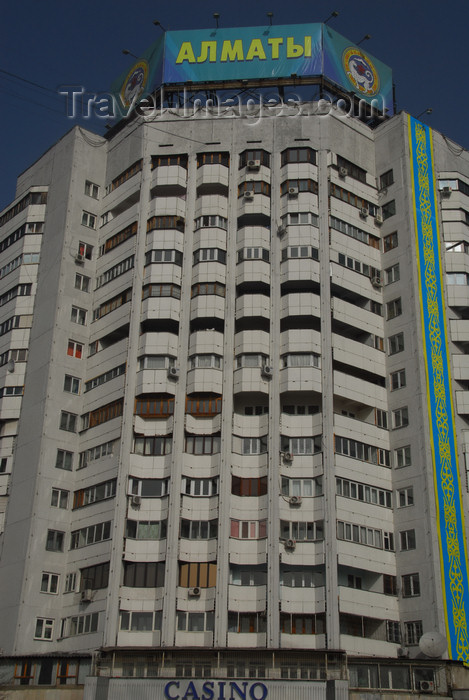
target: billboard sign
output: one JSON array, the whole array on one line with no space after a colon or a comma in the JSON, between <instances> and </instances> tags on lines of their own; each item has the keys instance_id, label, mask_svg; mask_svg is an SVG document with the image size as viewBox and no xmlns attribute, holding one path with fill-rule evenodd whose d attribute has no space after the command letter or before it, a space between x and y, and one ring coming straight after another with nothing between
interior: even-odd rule
<instances>
[{"instance_id":1,"label":"billboard sign","mask_svg":"<svg viewBox=\"0 0 469 700\"><path fill-rule=\"evenodd\" d=\"M134 65L113 84L112 91L125 109L136 103L140 96L151 92L160 86L167 85L227 82L246 79L253 80L323 77L343 90L376 105L380 111L392 114L392 73L390 68L322 23L259 27L225 28L185 31L168 31L146 51Z\"/></svg>"}]
</instances>

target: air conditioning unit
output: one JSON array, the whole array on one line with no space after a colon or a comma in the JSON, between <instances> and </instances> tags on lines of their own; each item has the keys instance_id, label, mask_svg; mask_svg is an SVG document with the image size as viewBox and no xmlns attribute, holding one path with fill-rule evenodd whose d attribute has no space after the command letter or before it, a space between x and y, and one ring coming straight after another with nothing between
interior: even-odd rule
<instances>
[{"instance_id":1,"label":"air conditioning unit","mask_svg":"<svg viewBox=\"0 0 469 700\"><path fill-rule=\"evenodd\" d=\"M131 505L135 507L137 507L141 505L141 496L139 495L132 495L131 498Z\"/></svg>"},{"instance_id":2,"label":"air conditioning unit","mask_svg":"<svg viewBox=\"0 0 469 700\"><path fill-rule=\"evenodd\" d=\"M344 178L348 175L348 171L347 168L343 167L339 167L338 171L339 175L339 177Z\"/></svg>"},{"instance_id":3,"label":"air conditioning unit","mask_svg":"<svg viewBox=\"0 0 469 700\"><path fill-rule=\"evenodd\" d=\"M84 255L80 253L76 253L75 258L75 262L80 263L84 263L85 261L85 257Z\"/></svg>"},{"instance_id":4,"label":"air conditioning unit","mask_svg":"<svg viewBox=\"0 0 469 700\"><path fill-rule=\"evenodd\" d=\"M81 594L80 598L81 602L91 602L93 598L93 590L91 589L84 589L81 593Z\"/></svg>"},{"instance_id":5,"label":"air conditioning unit","mask_svg":"<svg viewBox=\"0 0 469 700\"><path fill-rule=\"evenodd\" d=\"M379 212L375 217L375 223L378 225L382 225L384 220L382 215Z\"/></svg>"},{"instance_id":6,"label":"air conditioning unit","mask_svg":"<svg viewBox=\"0 0 469 700\"><path fill-rule=\"evenodd\" d=\"M300 496L293 496L289 498L289 504L294 506L301 505L302 499Z\"/></svg>"},{"instance_id":7,"label":"air conditioning unit","mask_svg":"<svg viewBox=\"0 0 469 700\"><path fill-rule=\"evenodd\" d=\"M448 197L450 196L452 192L452 188L449 186L444 186L441 191L442 195L446 197Z\"/></svg>"},{"instance_id":8,"label":"air conditioning unit","mask_svg":"<svg viewBox=\"0 0 469 700\"><path fill-rule=\"evenodd\" d=\"M288 195L291 197L296 197L297 195L298 197L299 191L297 187L289 187L288 191Z\"/></svg>"},{"instance_id":9,"label":"air conditioning unit","mask_svg":"<svg viewBox=\"0 0 469 700\"><path fill-rule=\"evenodd\" d=\"M283 237L287 232L287 228L284 226L278 226L277 230L277 234L279 237Z\"/></svg>"},{"instance_id":10,"label":"air conditioning unit","mask_svg":"<svg viewBox=\"0 0 469 700\"><path fill-rule=\"evenodd\" d=\"M367 207L362 207L360 210L360 217L364 219L365 219L368 217L369 211Z\"/></svg>"},{"instance_id":11,"label":"air conditioning unit","mask_svg":"<svg viewBox=\"0 0 469 700\"><path fill-rule=\"evenodd\" d=\"M199 597L201 592L199 587L188 588L188 596L191 597Z\"/></svg>"},{"instance_id":12,"label":"air conditioning unit","mask_svg":"<svg viewBox=\"0 0 469 700\"><path fill-rule=\"evenodd\" d=\"M380 276L376 275L372 277L371 278L371 282L372 286L376 288L380 288L383 286L382 283L382 279Z\"/></svg>"},{"instance_id":13,"label":"air conditioning unit","mask_svg":"<svg viewBox=\"0 0 469 700\"><path fill-rule=\"evenodd\" d=\"M168 377L174 379L180 378L179 377L180 372L179 368L173 366L168 369Z\"/></svg>"},{"instance_id":14,"label":"air conditioning unit","mask_svg":"<svg viewBox=\"0 0 469 700\"><path fill-rule=\"evenodd\" d=\"M250 170L259 170L261 165L261 161L258 159L252 159L247 161L247 168Z\"/></svg>"},{"instance_id":15,"label":"air conditioning unit","mask_svg":"<svg viewBox=\"0 0 469 700\"><path fill-rule=\"evenodd\" d=\"M273 373L273 369L272 367L268 365L264 365L262 368L262 375L266 377L272 377Z\"/></svg>"},{"instance_id":16,"label":"air conditioning unit","mask_svg":"<svg viewBox=\"0 0 469 700\"><path fill-rule=\"evenodd\" d=\"M246 190L243 195L245 199L253 199L254 197L254 191L250 190Z\"/></svg>"},{"instance_id":17,"label":"air conditioning unit","mask_svg":"<svg viewBox=\"0 0 469 700\"><path fill-rule=\"evenodd\" d=\"M430 693L434 691L434 682L432 681L423 680L419 682L419 688L422 692L426 692Z\"/></svg>"},{"instance_id":18,"label":"air conditioning unit","mask_svg":"<svg viewBox=\"0 0 469 700\"><path fill-rule=\"evenodd\" d=\"M293 539L287 539L285 542L285 548L289 550L294 550L296 546L296 541Z\"/></svg>"},{"instance_id":19,"label":"air conditioning unit","mask_svg":"<svg viewBox=\"0 0 469 700\"><path fill-rule=\"evenodd\" d=\"M409 649L401 646L402 647L398 647L397 652L397 656L401 658L408 658L409 656Z\"/></svg>"},{"instance_id":20,"label":"air conditioning unit","mask_svg":"<svg viewBox=\"0 0 469 700\"><path fill-rule=\"evenodd\" d=\"M292 462L293 460L293 454L290 452L284 452L283 454L283 458L285 462Z\"/></svg>"}]
</instances>

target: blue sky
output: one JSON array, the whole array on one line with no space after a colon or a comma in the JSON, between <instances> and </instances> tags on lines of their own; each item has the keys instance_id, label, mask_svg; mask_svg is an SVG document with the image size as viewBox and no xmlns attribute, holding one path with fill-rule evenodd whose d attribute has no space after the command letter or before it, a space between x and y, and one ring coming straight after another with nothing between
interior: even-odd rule
<instances>
[{"instance_id":1,"label":"blue sky","mask_svg":"<svg viewBox=\"0 0 469 700\"><path fill-rule=\"evenodd\" d=\"M433 109L431 116L422 118L431 126L466 148L469 148L468 110L469 106L467 36L469 5L461 0L354 0L291 0L285 3L278 0L239 0L235 2L224 0L175 0L171 3L159 3L148 0L110 0L70 2L55 0L18 0L17 4L5 3L2 9L0 79L2 128L1 133L0 210L14 198L16 176L33 162L74 124L65 114L65 98L57 94L58 87L65 84L81 84L90 92L106 92L115 78L133 64L134 58L121 54L124 47L139 56L157 37L160 30L152 24L156 18L169 30L196 29L214 26L213 12L220 12L220 26L253 26L267 24L266 11L274 12L274 24L292 24L324 21L334 9L340 15L329 23L331 27L356 43L366 34L373 36L361 47L393 68L396 86L398 109L404 109L416 116L428 107ZM79 122L102 133L103 123Z\"/></svg>"}]
</instances>

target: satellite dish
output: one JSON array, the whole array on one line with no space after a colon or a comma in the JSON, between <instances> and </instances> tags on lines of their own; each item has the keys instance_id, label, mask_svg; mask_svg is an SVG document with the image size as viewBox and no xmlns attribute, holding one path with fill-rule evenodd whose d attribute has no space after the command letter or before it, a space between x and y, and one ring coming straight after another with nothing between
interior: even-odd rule
<instances>
[{"instance_id":1,"label":"satellite dish","mask_svg":"<svg viewBox=\"0 0 469 700\"><path fill-rule=\"evenodd\" d=\"M447 640L439 631L435 630L433 631L424 633L419 641L419 647L421 652L427 656L433 658L441 657L447 648Z\"/></svg>"}]
</instances>

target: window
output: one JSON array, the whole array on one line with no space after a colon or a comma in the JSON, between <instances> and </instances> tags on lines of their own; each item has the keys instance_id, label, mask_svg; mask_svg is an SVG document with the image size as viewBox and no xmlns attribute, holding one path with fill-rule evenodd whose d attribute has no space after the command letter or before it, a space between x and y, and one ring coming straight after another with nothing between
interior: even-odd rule
<instances>
[{"instance_id":1,"label":"window","mask_svg":"<svg viewBox=\"0 0 469 700\"><path fill-rule=\"evenodd\" d=\"M382 206L382 214L383 220L385 220L389 218L394 215L395 215L396 211L396 207L395 200L391 200Z\"/></svg>"},{"instance_id":2,"label":"window","mask_svg":"<svg viewBox=\"0 0 469 700\"><path fill-rule=\"evenodd\" d=\"M268 356L263 354L253 353L244 353L236 356L236 368L249 367L262 367L268 363Z\"/></svg>"},{"instance_id":3,"label":"window","mask_svg":"<svg viewBox=\"0 0 469 700\"><path fill-rule=\"evenodd\" d=\"M198 354L190 357L191 368L213 368L220 369L222 365L222 356L213 354Z\"/></svg>"},{"instance_id":4,"label":"window","mask_svg":"<svg viewBox=\"0 0 469 700\"><path fill-rule=\"evenodd\" d=\"M59 428L66 431L72 432L76 432L77 420L77 415L65 411L61 411L60 423Z\"/></svg>"},{"instance_id":5,"label":"window","mask_svg":"<svg viewBox=\"0 0 469 700\"><path fill-rule=\"evenodd\" d=\"M207 588L216 586L216 582L217 566L216 562L190 562L192 563L179 562L179 581L178 585L182 587L196 587Z\"/></svg>"},{"instance_id":6,"label":"window","mask_svg":"<svg viewBox=\"0 0 469 700\"><path fill-rule=\"evenodd\" d=\"M49 551L62 552L64 548L64 537L65 533L62 531L53 530L49 529L47 532L46 546L46 550Z\"/></svg>"},{"instance_id":7,"label":"window","mask_svg":"<svg viewBox=\"0 0 469 700\"><path fill-rule=\"evenodd\" d=\"M195 265L201 262L211 262L215 261L224 264L226 263L226 251L216 248L202 248L195 251L193 255L193 264Z\"/></svg>"},{"instance_id":8,"label":"window","mask_svg":"<svg viewBox=\"0 0 469 700\"><path fill-rule=\"evenodd\" d=\"M205 215L199 217L195 219L195 230L202 228L220 228L226 230L228 225L228 220L222 216L216 215Z\"/></svg>"},{"instance_id":9,"label":"window","mask_svg":"<svg viewBox=\"0 0 469 700\"><path fill-rule=\"evenodd\" d=\"M300 615L296 614L280 613L280 629L283 634L298 635L302 635L307 634L311 635L324 633L325 629L325 615L323 614Z\"/></svg>"},{"instance_id":10,"label":"window","mask_svg":"<svg viewBox=\"0 0 469 700\"><path fill-rule=\"evenodd\" d=\"M348 574L347 581L347 587L352 588L359 590L363 589L362 588L362 577L351 574Z\"/></svg>"},{"instance_id":11,"label":"window","mask_svg":"<svg viewBox=\"0 0 469 700\"><path fill-rule=\"evenodd\" d=\"M92 182L86 179L85 184L85 194L95 199L98 199L99 195L99 186Z\"/></svg>"},{"instance_id":12,"label":"window","mask_svg":"<svg viewBox=\"0 0 469 700\"><path fill-rule=\"evenodd\" d=\"M336 477L336 493L341 496L389 508L392 508L392 491L374 487L364 484L339 477Z\"/></svg>"},{"instance_id":13,"label":"window","mask_svg":"<svg viewBox=\"0 0 469 700\"><path fill-rule=\"evenodd\" d=\"M423 633L423 628L422 621L418 620L420 621L404 622L406 644L410 646L411 645L417 645Z\"/></svg>"},{"instance_id":14,"label":"window","mask_svg":"<svg viewBox=\"0 0 469 700\"><path fill-rule=\"evenodd\" d=\"M181 538L195 540L204 540L216 538L218 533L218 519L214 519L206 521L196 521L185 519L181 519L180 528L180 534Z\"/></svg>"},{"instance_id":15,"label":"window","mask_svg":"<svg viewBox=\"0 0 469 700\"><path fill-rule=\"evenodd\" d=\"M282 367L319 367L319 355L316 353L290 353L282 356Z\"/></svg>"},{"instance_id":16,"label":"window","mask_svg":"<svg viewBox=\"0 0 469 700\"><path fill-rule=\"evenodd\" d=\"M253 497L262 496L267 494L267 477L249 478L241 478L236 476L232 476L231 492L233 495Z\"/></svg>"},{"instance_id":17,"label":"window","mask_svg":"<svg viewBox=\"0 0 469 700\"><path fill-rule=\"evenodd\" d=\"M100 319L119 308L126 303L131 301L132 296L132 292L131 287L108 300L104 302L98 307L93 310L93 321Z\"/></svg>"},{"instance_id":18,"label":"window","mask_svg":"<svg viewBox=\"0 0 469 700\"><path fill-rule=\"evenodd\" d=\"M81 220L82 225L83 225L92 229L96 228L97 216L87 211L83 211L82 216L82 222Z\"/></svg>"},{"instance_id":19,"label":"window","mask_svg":"<svg viewBox=\"0 0 469 700\"><path fill-rule=\"evenodd\" d=\"M281 217L282 225L284 227L291 225L312 225L318 227L318 216L310 212L289 212L289 213Z\"/></svg>"},{"instance_id":20,"label":"window","mask_svg":"<svg viewBox=\"0 0 469 700\"><path fill-rule=\"evenodd\" d=\"M166 418L173 414L174 410L174 397L167 395L155 395L157 396L146 398L137 398L135 402L135 415L139 415L143 418Z\"/></svg>"},{"instance_id":21,"label":"window","mask_svg":"<svg viewBox=\"0 0 469 700\"><path fill-rule=\"evenodd\" d=\"M295 437L289 438L285 436L281 436L281 450L284 452L290 453L294 455L307 455L316 454L322 451L322 437L319 435L312 437Z\"/></svg>"},{"instance_id":22,"label":"window","mask_svg":"<svg viewBox=\"0 0 469 700\"><path fill-rule=\"evenodd\" d=\"M160 456L171 453L172 447L172 434L164 436L135 437L134 444L134 453L137 454L151 456Z\"/></svg>"},{"instance_id":23,"label":"window","mask_svg":"<svg viewBox=\"0 0 469 700\"><path fill-rule=\"evenodd\" d=\"M415 529L410 529L412 530L400 531L400 546L402 551L411 550L416 548Z\"/></svg>"},{"instance_id":24,"label":"window","mask_svg":"<svg viewBox=\"0 0 469 700\"><path fill-rule=\"evenodd\" d=\"M206 479L202 479L183 477L182 480L182 493L191 496L213 496L218 494L218 477Z\"/></svg>"},{"instance_id":25,"label":"window","mask_svg":"<svg viewBox=\"0 0 469 700\"><path fill-rule=\"evenodd\" d=\"M196 395L186 397L186 413L194 416L209 417L221 413L222 403L222 397L215 395Z\"/></svg>"},{"instance_id":26,"label":"window","mask_svg":"<svg viewBox=\"0 0 469 700\"><path fill-rule=\"evenodd\" d=\"M390 452L387 450L368 445L348 438L344 438L339 436L335 436L335 450L337 454L341 454L356 459L388 467L390 466Z\"/></svg>"},{"instance_id":27,"label":"window","mask_svg":"<svg viewBox=\"0 0 469 700\"><path fill-rule=\"evenodd\" d=\"M402 575L402 597L416 597L420 595L420 591L419 574L417 573Z\"/></svg>"},{"instance_id":28,"label":"window","mask_svg":"<svg viewBox=\"0 0 469 700\"><path fill-rule=\"evenodd\" d=\"M348 191L342 187L333 183L330 183L330 195L359 209L367 209L370 216L375 216L378 210L377 206L360 196L354 193Z\"/></svg>"},{"instance_id":29,"label":"window","mask_svg":"<svg viewBox=\"0 0 469 700\"><path fill-rule=\"evenodd\" d=\"M80 388L80 379L66 374L64 381L64 391L75 394L79 394Z\"/></svg>"},{"instance_id":30,"label":"window","mask_svg":"<svg viewBox=\"0 0 469 700\"><path fill-rule=\"evenodd\" d=\"M281 260L283 262L289 259L301 259L299 258L308 259L319 260L319 252L317 248L313 246L290 246L282 250Z\"/></svg>"},{"instance_id":31,"label":"window","mask_svg":"<svg viewBox=\"0 0 469 700\"><path fill-rule=\"evenodd\" d=\"M229 581L231 585L254 586L266 585L267 581L267 573L265 564L255 565L238 565L232 564L230 567L230 576Z\"/></svg>"},{"instance_id":32,"label":"window","mask_svg":"<svg viewBox=\"0 0 469 700\"><path fill-rule=\"evenodd\" d=\"M266 436L250 438L237 438L235 435L233 443L236 439L236 441L241 443L241 453L244 455L256 455L263 454L267 453L268 449L268 445L267 443L268 439L266 434ZM239 447L238 448L234 451L238 451Z\"/></svg>"},{"instance_id":33,"label":"window","mask_svg":"<svg viewBox=\"0 0 469 700\"><path fill-rule=\"evenodd\" d=\"M141 479L130 477L129 480L129 495L138 495L144 498L158 498L166 496L169 492L169 478L161 479Z\"/></svg>"},{"instance_id":34,"label":"window","mask_svg":"<svg viewBox=\"0 0 469 700\"><path fill-rule=\"evenodd\" d=\"M73 509L79 508L114 497L116 492L116 478L108 481L103 482L78 490L74 492Z\"/></svg>"},{"instance_id":35,"label":"window","mask_svg":"<svg viewBox=\"0 0 469 700\"><path fill-rule=\"evenodd\" d=\"M305 479L282 477L281 480L281 492L283 496L290 497L294 496L309 497L321 496L323 494L322 477L320 476L315 478L303 478Z\"/></svg>"},{"instance_id":36,"label":"window","mask_svg":"<svg viewBox=\"0 0 469 700\"><path fill-rule=\"evenodd\" d=\"M138 540L158 540L166 538L167 526L167 520L157 521L150 521L144 520L140 521L130 520L126 520L126 537Z\"/></svg>"},{"instance_id":37,"label":"window","mask_svg":"<svg viewBox=\"0 0 469 700\"><path fill-rule=\"evenodd\" d=\"M402 314L402 303L400 297L391 301L386 304L387 320L390 320Z\"/></svg>"},{"instance_id":38,"label":"window","mask_svg":"<svg viewBox=\"0 0 469 700\"><path fill-rule=\"evenodd\" d=\"M390 169L380 176L379 181L379 189L381 190L386 188L393 184L394 180L393 179L393 171L394 170Z\"/></svg>"},{"instance_id":39,"label":"window","mask_svg":"<svg viewBox=\"0 0 469 700\"><path fill-rule=\"evenodd\" d=\"M116 367L85 382L85 393L89 391L110 381L115 378L123 375L126 371L126 362Z\"/></svg>"},{"instance_id":40,"label":"window","mask_svg":"<svg viewBox=\"0 0 469 700\"><path fill-rule=\"evenodd\" d=\"M156 263L171 263L180 266L182 266L183 255L182 252L174 249L154 249L147 252L145 256L145 266Z\"/></svg>"},{"instance_id":41,"label":"window","mask_svg":"<svg viewBox=\"0 0 469 700\"><path fill-rule=\"evenodd\" d=\"M238 539L264 539L267 535L267 520L253 521L240 521L235 519L231 519L230 524L230 537Z\"/></svg>"},{"instance_id":42,"label":"window","mask_svg":"<svg viewBox=\"0 0 469 700\"><path fill-rule=\"evenodd\" d=\"M270 154L264 150L260 149L249 149L240 154L239 167L240 169L246 167L249 161L260 161L260 164L266 167L270 167Z\"/></svg>"},{"instance_id":43,"label":"window","mask_svg":"<svg viewBox=\"0 0 469 700\"><path fill-rule=\"evenodd\" d=\"M399 281L400 277L400 272L399 263L396 264L390 267L385 270L386 280L386 285L390 284L394 282Z\"/></svg>"},{"instance_id":44,"label":"window","mask_svg":"<svg viewBox=\"0 0 469 700\"><path fill-rule=\"evenodd\" d=\"M383 532L382 530L340 521L337 521L337 538L340 540L350 541L364 545L390 551L394 551L394 542L393 533L387 532Z\"/></svg>"},{"instance_id":45,"label":"window","mask_svg":"<svg viewBox=\"0 0 469 700\"><path fill-rule=\"evenodd\" d=\"M294 193L298 194L299 193L310 192L317 195L318 191L318 183L310 179L288 179L281 183L280 192L282 196L287 195L291 195Z\"/></svg>"},{"instance_id":46,"label":"window","mask_svg":"<svg viewBox=\"0 0 469 700\"><path fill-rule=\"evenodd\" d=\"M66 574L65 580L64 593L76 592L76 586L77 576L76 572L74 572Z\"/></svg>"},{"instance_id":47,"label":"window","mask_svg":"<svg viewBox=\"0 0 469 700\"><path fill-rule=\"evenodd\" d=\"M75 288L84 292L89 292L90 284L90 278L81 274L76 273L75 276Z\"/></svg>"},{"instance_id":48,"label":"window","mask_svg":"<svg viewBox=\"0 0 469 700\"><path fill-rule=\"evenodd\" d=\"M267 405L256 405L252 406L245 406L244 409L244 415L261 415L268 414L269 409Z\"/></svg>"},{"instance_id":49,"label":"window","mask_svg":"<svg viewBox=\"0 0 469 700\"><path fill-rule=\"evenodd\" d=\"M414 505L413 487L411 486L406 488L398 490L397 494L398 498L398 507L405 507Z\"/></svg>"},{"instance_id":50,"label":"window","mask_svg":"<svg viewBox=\"0 0 469 700\"><path fill-rule=\"evenodd\" d=\"M35 628L34 639L49 641L52 641L54 623L54 619L44 618L36 618L36 624Z\"/></svg>"},{"instance_id":51,"label":"window","mask_svg":"<svg viewBox=\"0 0 469 700\"><path fill-rule=\"evenodd\" d=\"M397 247L398 245L398 236L397 232L393 232L383 238L383 248L384 252L387 252Z\"/></svg>"},{"instance_id":52,"label":"window","mask_svg":"<svg viewBox=\"0 0 469 700\"><path fill-rule=\"evenodd\" d=\"M351 177L365 184L366 184L366 171L358 166L352 162L338 155L337 158L337 168L345 168L347 171L347 176Z\"/></svg>"},{"instance_id":53,"label":"window","mask_svg":"<svg viewBox=\"0 0 469 700\"><path fill-rule=\"evenodd\" d=\"M162 611L149 612L135 611L120 611L120 628L122 631L139 632L147 632L153 630L161 630Z\"/></svg>"},{"instance_id":54,"label":"window","mask_svg":"<svg viewBox=\"0 0 469 700\"><path fill-rule=\"evenodd\" d=\"M288 163L307 163L316 164L316 151L311 148L307 147L300 148L289 148L283 151L281 155L281 165L282 167Z\"/></svg>"},{"instance_id":55,"label":"window","mask_svg":"<svg viewBox=\"0 0 469 700\"><path fill-rule=\"evenodd\" d=\"M390 595L397 596L397 577L393 575L383 574L383 593L386 595Z\"/></svg>"},{"instance_id":56,"label":"window","mask_svg":"<svg viewBox=\"0 0 469 700\"><path fill-rule=\"evenodd\" d=\"M230 157L228 152L207 152L197 154L197 168L198 168L204 165L209 165L213 164L218 165L222 165L229 168Z\"/></svg>"},{"instance_id":57,"label":"window","mask_svg":"<svg viewBox=\"0 0 469 700\"><path fill-rule=\"evenodd\" d=\"M108 238L105 243L105 244L101 246L99 252L100 256L106 254L116 247L123 243L131 237L137 234L138 226L137 222L133 222L133 223L127 226L122 230Z\"/></svg>"},{"instance_id":58,"label":"window","mask_svg":"<svg viewBox=\"0 0 469 700\"><path fill-rule=\"evenodd\" d=\"M376 418L376 425L379 427L386 429L388 428L388 418L387 411L385 411L381 409L377 409L375 410Z\"/></svg>"},{"instance_id":59,"label":"window","mask_svg":"<svg viewBox=\"0 0 469 700\"><path fill-rule=\"evenodd\" d=\"M400 625L398 621L386 620L386 640L390 642L396 643L400 643L401 640Z\"/></svg>"},{"instance_id":60,"label":"window","mask_svg":"<svg viewBox=\"0 0 469 700\"><path fill-rule=\"evenodd\" d=\"M78 245L78 254L84 258L88 260L92 259L93 250L93 246L85 242L81 241L80 241Z\"/></svg>"},{"instance_id":61,"label":"window","mask_svg":"<svg viewBox=\"0 0 469 700\"><path fill-rule=\"evenodd\" d=\"M95 632L98 630L99 613L91 613L91 614L75 616L69 618L69 632L68 636L73 636Z\"/></svg>"},{"instance_id":62,"label":"window","mask_svg":"<svg viewBox=\"0 0 469 700\"><path fill-rule=\"evenodd\" d=\"M406 386L406 378L405 369L402 369L395 372L391 373L390 378L391 390L393 391L397 390Z\"/></svg>"},{"instance_id":63,"label":"window","mask_svg":"<svg viewBox=\"0 0 469 700\"><path fill-rule=\"evenodd\" d=\"M407 407L403 407L392 411L393 421L393 428L396 429L408 426L409 424L409 416Z\"/></svg>"},{"instance_id":64,"label":"window","mask_svg":"<svg viewBox=\"0 0 469 700\"><path fill-rule=\"evenodd\" d=\"M331 228L332 228L348 236L356 239L375 248L379 249L379 239L349 223L332 216L331 217Z\"/></svg>"},{"instance_id":65,"label":"window","mask_svg":"<svg viewBox=\"0 0 469 700\"><path fill-rule=\"evenodd\" d=\"M74 357L78 359L81 359L83 354L83 344L75 342L76 341L70 340L68 342L67 355Z\"/></svg>"},{"instance_id":66,"label":"window","mask_svg":"<svg viewBox=\"0 0 469 700\"><path fill-rule=\"evenodd\" d=\"M100 523L79 529L79 530L72 531L70 549L72 550L94 544L111 538L111 521Z\"/></svg>"},{"instance_id":67,"label":"window","mask_svg":"<svg viewBox=\"0 0 469 700\"><path fill-rule=\"evenodd\" d=\"M101 288L120 276L133 269L135 256L132 255L108 269L96 278L96 289ZM156 251L150 251L147 255L151 255L151 253Z\"/></svg>"},{"instance_id":68,"label":"window","mask_svg":"<svg viewBox=\"0 0 469 700\"><path fill-rule=\"evenodd\" d=\"M86 325L87 310L79 307L72 306L71 313L71 322L73 322L82 325Z\"/></svg>"},{"instance_id":69,"label":"window","mask_svg":"<svg viewBox=\"0 0 469 700\"><path fill-rule=\"evenodd\" d=\"M205 295L214 294L223 297L225 297L226 288L225 285L217 282L213 282L209 283L199 283L192 285L191 290L191 296L195 297L199 295Z\"/></svg>"},{"instance_id":70,"label":"window","mask_svg":"<svg viewBox=\"0 0 469 700\"><path fill-rule=\"evenodd\" d=\"M80 453L79 458L79 469L85 468L89 462L100 459L104 456L113 454L114 441L110 441L84 451Z\"/></svg>"},{"instance_id":71,"label":"window","mask_svg":"<svg viewBox=\"0 0 469 700\"><path fill-rule=\"evenodd\" d=\"M57 452L55 467L59 469L63 469L68 471L72 471L73 461L73 453L69 451L58 449Z\"/></svg>"},{"instance_id":72,"label":"window","mask_svg":"<svg viewBox=\"0 0 469 700\"><path fill-rule=\"evenodd\" d=\"M173 154L167 155L160 155L151 157L151 168L152 170L157 167L170 166L179 166L187 170L188 158L188 154Z\"/></svg>"},{"instance_id":73,"label":"window","mask_svg":"<svg viewBox=\"0 0 469 700\"><path fill-rule=\"evenodd\" d=\"M389 355L396 354L404 350L404 335L402 332L392 336L388 338L389 348Z\"/></svg>"},{"instance_id":74,"label":"window","mask_svg":"<svg viewBox=\"0 0 469 700\"><path fill-rule=\"evenodd\" d=\"M319 520L314 522L293 522L282 520L280 522L280 540L287 540L292 539L295 541L319 541L324 539L324 534L323 521Z\"/></svg>"},{"instance_id":75,"label":"window","mask_svg":"<svg viewBox=\"0 0 469 700\"><path fill-rule=\"evenodd\" d=\"M40 591L43 593L54 594L58 594L59 582L59 575L51 573L43 572L42 574Z\"/></svg>"},{"instance_id":76,"label":"window","mask_svg":"<svg viewBox=\"0 0 469 700\"><path fill-rule=\"evenodd\" d=\"M122 415L123 407L123 399L119 399L113 402L112 402L83 415L82 416L82 430L95 427L103 423L111 420Z\"/></svg>"},{"instance_id":77,"label":"window","mask_svg":"<svg viewBox=\"0 0 469 700\"><path fill-rule=\"evenodd\" d=\"M181 288L179 285L171 284L150 284L144 286L142 290L142 300L151 297L170 297L180 299L181 295Z\"/></svg>"},{"instance_id":78,"label":"window","mask_svg":"<svg viewBox=\"0 0 469 700\"><path fill-rule=\"evenodd\" d=\"M220 453L221 443L221 438L219 434L216 435L203 435L199 436L195 435L186 435L185 446L185 452L191 454L197 455L212 454Z\"/></svg>"},{"instance_id":79,"label":"window","mask_svg":"<svg viewBox=\"0 0 469 700\"><path fill-rule=\"evenodd\" d=\"M411 446L404 446L406 447L397 448L394 452L394 462L396 467L403 467L411 465Z\"/></svg>"},{"instance_id":80,"label":"window","mask_svg":"<svg viewBox=\"0 0 469 700\"><path fill-rule=\"evenodd\" d=\"M237 263L242 263L243 261L258 260L262 260L265 262L269 262L270 258L270 254L269 250L264 248L258 247L249 247L238 250L237 255Z\"/></svg>"},{"instance_id":81,"label":"window","mask_svg":"<svg viewBox=\"0 0 469 700\"><path fill-rule=\"evenodd\" d=\"M267 626L266 615L261 613L252 613L234 612L228 611L228 633L265 633Z\"/></svg>"},{"instance_id":82,"label":"window","mask_svg":"<svg viewBox=\"0 0 469 700\"><path fill-rule=\"evenodd\" d=\"M69 491L57 488L53 488L51 496L51 506L54 507L64 509L68 509L68 503Z\"/></svg>"},{"instance_id":83,"label":"window","mask_svg":"<svg viewBox=\"0 0 469 700\"><path fill-rule=\"evenodd\" d=\"M123 184L132 177L140 172L142 169L143 160L141 159L134 163L119 175L112 180L111 184L106 187L106 194L110 194L109 193Z\"/></svg>"},{"instance_id":84,"label":"window","mask_svg":"<svg viewBox=\"0 0 469 700\"><path fill-rule=\"evenodd\" d=\"M214 612L193 612L177 611L177 631L183 631L194 632L213 631L214 629Z\"/></svg>"},{"instance_id":85,"label":"window","mask_svg":"<svg viewBox=\"0 0 469 700\"><path fill-rule=\"evenodd\" d=\"M283 405L281 409L284 414L291 415L316 415L319 411L319 406L315 405L306 405L302 404L298 405L291 405Z\"/></svg>"},{"instance_id":86,"label":"window","mask_svg":"<svg viewBox=\"0 0 469 700\"><path fill-rule=\"evenodd\" d=\"M91 589L96 590L105 588L108 586L110 561L107 562L84 568L80 570L81 575L80 580L80 590Z\"/></svg>"},{"instance_id":87,"label":"window","mask_svg":"<svg viewBox=\"0 0 469 700\"><path fill-rule=\"evenodd\" d=\"M284 563L280 565L280 585L295 588L310 588L324 585L324 575L322 571L307 565L303 566L291 565Z\"/></svg>"}]
</instances>

